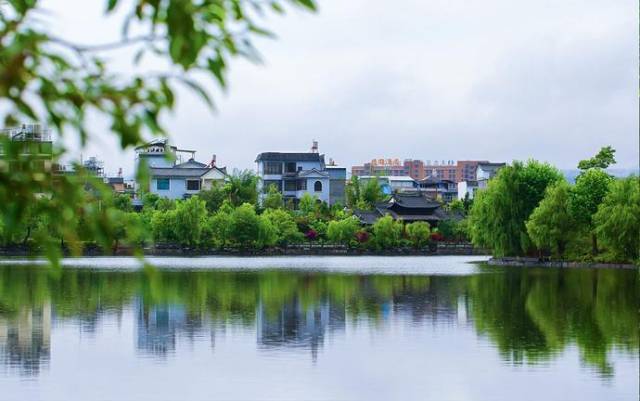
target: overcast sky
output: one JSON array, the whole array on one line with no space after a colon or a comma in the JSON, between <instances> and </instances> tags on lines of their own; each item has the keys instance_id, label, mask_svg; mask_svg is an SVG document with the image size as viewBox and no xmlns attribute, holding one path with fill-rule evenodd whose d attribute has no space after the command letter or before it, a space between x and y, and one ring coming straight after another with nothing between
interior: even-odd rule
<instances>
[{"instance_id":1,"label":"overcast sky","mask_svg":"<svg viewBox=\"0 0 640 401\"><path fill-rule=\"evenodd\" d=\"M320 0L317 15L294 11L283 17L271 16L264 23L278 34L277 40L260 40L257 45L264 58L264 65L254 65L244 61L233 62L228 94L215 93L218 113L211 113L197 97L185 91L174 114L165 119L175 145L198 150L195 158L206 162L214 152L220 165L253 169L256 154L265 151L307 151L313 138L319 141L320 151L346 167L380 157L414 158L426 160L488 159L494 161L534 158L554 163L561 168L574 168L578 160L591 156L603 145L615 146L620 167L632 168L638 166L638 13L636 0L394 0ZM53 12L51 25L58 35L84 43L114 40L119 32L117 21L101 18L105 1L50 0L45 4ZM133 165L133 152L121 152L102 121L93 121L99 138L81 153L103 158L110 173L122 166L130 175ZM111 54L114 65L127 65L127 54Z\"/></svg>"}]
</instances>

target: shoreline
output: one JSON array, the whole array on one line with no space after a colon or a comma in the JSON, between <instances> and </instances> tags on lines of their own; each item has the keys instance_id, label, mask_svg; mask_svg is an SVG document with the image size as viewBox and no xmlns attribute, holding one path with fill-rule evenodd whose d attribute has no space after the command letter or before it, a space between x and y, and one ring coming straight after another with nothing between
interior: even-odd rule
<instances>
[{"instance_id":1,"label":"shoreline","mask_svg":"<svg viewBox=\"0 0 640 401\"><path fill-rule=\"evenodd\" d=\"M351 248L343 246L324 245L316 244L269 248L260 250L231 248L221 249L194 249L172 245L162 245L142 248L142 255L147 256L166 256L181 257L219 256L256 257L283 256L457 256L491 256L487 250L475 248L467 244L458 244L451 243L417 249L413 248L400 248L384 250L378 250ZM104 252L98 247L86 247L80 256L85 257L118 256L135 256L134 249L129 247L121 247L115 252ZM9 247L0 249L0 257L44 257L44 254L36 250L25 247ZM69 258L70 254L66 249L61 256Z\"/></svg>"},{"instance_id":2,"label":"shoreline","mask_svg":"<svg viewBox=\"0 0 640 401\"><path fill-rule=\"evenodd\" d=\"M491 257L486 263L491 266L525 267L536 267L559 268L575 268L598 269L614 268L615 269L638 269L637 265L629 263L615 263L593 262L562 261L558 260L540 260L539 258L523 257L509 257L497 258Z\"/></svg>"}]
</instances>

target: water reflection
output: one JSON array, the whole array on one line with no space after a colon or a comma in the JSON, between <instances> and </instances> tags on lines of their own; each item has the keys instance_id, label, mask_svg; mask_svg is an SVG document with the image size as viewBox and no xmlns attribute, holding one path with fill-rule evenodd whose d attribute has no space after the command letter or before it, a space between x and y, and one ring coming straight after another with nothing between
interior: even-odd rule
<instances>
[{"instance_id":1,"label":"water reflection","mask_svg":"<svg viewBox=\"0 0 640 401\"><path fill-rule=\"evenodd\" d=\"M438 327L467 327L492 343L504 362L515 365L553 361L570 345L579 349L583 365L605 378L616 374L610 355L614 349L637 359L638 347L638 271L590 270L529 270L509 269L468 276L428 276L354 275L275 271L252 272L190 271L135 271L123 272L66 269L58 272L21 266L0 268L0 362L7 370L35 376L50 360L52 328L74 325L84 332L100 331L100 321L109 317L127 318L127 311L133 311L135 349L140 353L160 358L175 353L180 339L192 342L199 338L210 338L213 346L217 330L235 329L255 335L257 348L262 351L277 350L310 353L313 360L320 358L328 336L345 337L348 325L363 324L374 332L399 325L421 328Z\"/></svg>"},{"instance_id":2,"label":"water reflection","mask_svg":"<svg viewBox=\"0 0 640 401\"><path fill-rule=\"evenodd\" d=\"M50 358L51 316L51 303L45 299L39 306L24 306L12 313L0 314L0 360L5 366L19 371L21 375L34 375L38 374L42 365L46 365Z\"/></svg>"}]
</instances>

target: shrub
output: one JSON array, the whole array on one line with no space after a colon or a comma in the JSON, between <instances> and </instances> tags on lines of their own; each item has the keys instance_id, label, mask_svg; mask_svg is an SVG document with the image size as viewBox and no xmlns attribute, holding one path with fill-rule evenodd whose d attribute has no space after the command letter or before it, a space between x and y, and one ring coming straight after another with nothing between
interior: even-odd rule
<instances>
[{"instance_id":1,"label":"shrub","mask_svg":"<svg viewBox=\"0 0 640 401\"><path fill-rule=\"evenodd\" d=\"M402 223L394 220L391 216L387 215L375 221L372 229L374 237L375 244L378 249L387 249L392 248L398 245L402 235L403 227Z\"/></svg>"},{"instance_id":2,"label":"shrub","mask_svg":"<svg viewBox=\"0 0 640 401\"><path fill-rule=\"evenodd\" d=\"M430 239L431 232L429 223L424 222L414 222L406 226L407 235L413 246L418 249L424 247L429 243Z\"/></svg>"},{"instance_id":3,"label":"shrub","mask_svg":"<svg viewBox=\"0 0 640 401\"><path fill-rule=\"evenodd\" d=\"M285 245L292 243L296 243L301 241L303 236L298 229L298 227L292 215L287 211L283 209L267 209L262 216L269 220L273 225L277 236L276 243L280 245Z\"/></svg>"},{"instance_id":4,"label":"shrub","mask_svg":"<svg viewBox=\"0 0 640 401\"><path fill-rule=\"evenodd\" d=\"M245 203L231 211L230 222L230 236L234 242L244 248L251 247L255 242L259 235L259 224L258 217L253 206L249 203Z\"/></svg>"},{"instance_id":5,"label":"shrub","mask_svg":"<svg viewBox=\"0 0 640 401\"><path fill-rule=\"evenodd\" d=\"M327 231L327 236L330 241L350 246L353 241L354 243L356 233L360 228L360 223L354 216L344 219L331 221L328 226Z\"/></svg>"}]
</instances>

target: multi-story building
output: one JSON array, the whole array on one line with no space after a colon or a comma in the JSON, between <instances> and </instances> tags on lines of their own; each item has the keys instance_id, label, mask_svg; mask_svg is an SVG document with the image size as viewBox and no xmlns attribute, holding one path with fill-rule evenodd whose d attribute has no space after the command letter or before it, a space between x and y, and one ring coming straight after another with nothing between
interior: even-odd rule
<instances>
[{"instance_id":1,"label":"multi-story building","mask_svg":"<svg viewBox=\"0 0 640 401\"><path fill-rule=\"evenodd\" d=\"M311 152L268 152L260 153L256 158L260 197L262 199L270 186L275 186L283 195L286 201L291 200L296 204L303 195L307 193L328 204L344 201L344 180L346 180L346 169L342 170L333 166L327 168L324 155L318 152L317 142L314 140ZM332 196L331 185L332 181L338 185Z\"/></svg>"},{"instance_id":2,"label":"multi-story building","mask_svg":"<svg viewBox=\"0 0 640 401\"><path fill-rule=\"evenodd\" d=\"M456 168L456 182L469 181L477 180L477 169L479 164L489 164L487 160L481 161L466 160L464 161L458 161Z\"/></svg>"},{"instance_id":3,"label":"multi-story building","mask_svg":"<svg viewBox=\"0 0 640 401\"><path fill-rule=\"evenodd\" d=\"M427 194L430 198L435 199L439 198L448 203L457 198L458 194L458 187L457 183L451 180L436 178L438 177L428 177L418 182L418 185L421 191Z\"/></svg>"},{"instance_id":4,"label":"multi-story building","mask_svg":"<svg viewBox=\"0 0 640 401\"><path fill-rule=\"evenodd\" d=\"M417 181L424 179L426 177L425 162L421 160L413 159L405 159L403 163L406 175L410 176L412 178Z\"/></svg>"},{"instance_id":5,"label":"multi-story building","mask_svg":"<svg viewBox=\"0 0 640 401\"><path fill-rule=\"evenodd\" d=\"M352 176L406 176L408 173L405 168L405 164L395 157L395 159L389 158L388 159L382 158L374 159L369 162L365 163L361 166L352 166Z\"/></svg>"},{"instance_id":6,"label":"multi-story building","mask_svg":"<svg viewBox=\"0 0 640 401\"><path fill-rule=\"evenodd\" d=\"M484 189L487 187L489 180L493 178L497 174L498 170L505 166L507 164L503 163L479 162L477 163L474 176L468 175L472 179L466 179L458 182L458 199L462 200L466 198L473 199L478 190Z\"/></svg>"},{"instance_id":7,"label":"multi-story building","mask_svg":"<svg viewBox=\"0 0 640 401\"><path fill-rule=\"evenodd\" d=\"M396 192L407 192L416 191L418 186L415 180L409 176L361 176L359 178L361 185L366 185L368 181L373 179L377 180L384 194L389 195Z\"/></svg>"},{"instance_id":8,"label":"multi-story building","mask_svg":"<svg viewBox=\"0 0 640 401\"><path fill-rule=\"evenodd\" d=\"M476 174L476 179L481 180L485 179L487 180L493 178L497 174L498 170L505 166L505 163L481 163L477 165Z\"/></svg>"},{"instance_id":9,"label":"multi-story building","mask_svg":"<svg viewBox=\"0 0 640 401\"><path fill-rule=\"evenodd\" d=\"M336 204L346 205L345 193L346 181L346 167L343 167L335 165L330 160L330 164L326 166L326 169L329 174L330 179L329 198L329 202L331 205Z\"/></svg>"},{"instance_id":10,"label":"multi-story building","mask_svg":"<svg viewBox=\"0 0 640 401\"><path fill-rule=\"evenodd\" d=\"M41 124L22 124L21 126L3 129L0 134L8 140L4 145L0 143L0 153L2 161L0 168L10 172L21 171L33 171L50 173L53 165L53 144L50 131L47 127Z\"/></svg>"},{"instance_id":11,"label":"multi-story building","mask_svg":"<svg viewBox=\"0 0 640 401\"><path fill-rule=\"evenodd\" d=\"M456 163L452 160L444 160L440 161L436 160L432 161L428 159L424 165L424 178L434 178L444 180L456 181L457 174Z\"/></svg>"},{"instance_id":12,"label":"multi-story building","mask_svg":"<svg viewBox=\"0 0 640 401\"><path fill-rule=\"evenodd\" d=\"M144 165L148 168L149 176L149 187L143 189L169 199L182 199L187 198L205 189L209 189L214 185L221 185L227 179L227 172L225 167L217 167L215 154L212 158L211 162L207 164L195 161L195 150L182 150L168 144L168 140L158 140L136 148L136 168L140 168ZM182 154L190 154L189 158L183 162Z\"/></svg>"}]
</instances>

